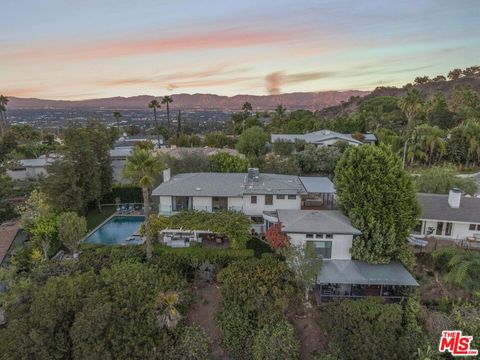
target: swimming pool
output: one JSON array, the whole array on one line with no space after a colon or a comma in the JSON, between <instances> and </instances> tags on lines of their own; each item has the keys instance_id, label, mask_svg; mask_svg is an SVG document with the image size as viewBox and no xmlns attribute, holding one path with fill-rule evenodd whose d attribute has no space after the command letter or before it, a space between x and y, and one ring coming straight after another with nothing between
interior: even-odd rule
<instances>
[{"instance_id":1,"label":"swimming pool","mask_svg":"<svg viewBox=\"0 0 480 360\"><path fill-rule=\"evenodd\" d=\"M84 239L83 243L94 244L112 245L125 244L139 244L143 242L142 238L138 234L141 225L144 221L144 216L114 216L106 222ZM133 237L130 241L129 239Z\"/></svg>"}]
</instances>

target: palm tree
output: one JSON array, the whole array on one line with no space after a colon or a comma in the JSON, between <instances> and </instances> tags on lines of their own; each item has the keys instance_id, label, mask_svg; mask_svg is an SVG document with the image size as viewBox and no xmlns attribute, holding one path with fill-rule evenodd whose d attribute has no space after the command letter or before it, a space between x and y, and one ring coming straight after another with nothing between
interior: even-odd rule
<instances>
[{"instance_id":1,"label":"palm tree","mask_svg":"<svg viewBox=\"0 0 480 360\"><path fill-rule=\"evenodd\" d=\"M471 155L477 153L480 149L480 125L477 121L473 120L468 120L463 127L463 135L467 141L468 147L468 151L465 166L468 167L471 159Z\"/></svg>"},{"instance_id":2,"label":"palm tree","mask_svg":"<svg viewBox=\"0 0 480 360\"><path fill-rule=\"evenodd\" d=\"M158 313L157 317L157 321L160 326L169 329L175 328L181 318L181 315L177 308L177 307L180 302L180 296L178 292L174 291L160 292L156 301L156 309Z\"/></svg>"},{"instance_id":3,"label":"palm tree","mask_svg":"<svg viewBox=\"0 0 480 360\"><path fill-rule=\"evenodd\" d=\"M149 189L153 186L155 179L162 171L162 163L159 157L152 156L152 153L147 150L138 148L134 150L133 154L127 158L127 160L124 171L124 176L130 179L135 183L142 188L145 216L145 230L146 234L147 256L149 260L152 256L152 243L150 229L150 208Z\"/></svg>"},{"instance_id":4,"label":"palm tree","mask_svg":"<svg viewBox=\"0 0 480 360\"><path fill-rule=\"evenodd\" d=\"M418 113L422 110L423 104L423 100L421 95L419 91L415 89L410 89L405 96L400 99L398 104L400 108L404 113L407 118L408 122L408 127L411 128L414 126L413 122Z\"/></svg>"},{"instance_id":5,"label":"palm tree","mask_svg":"<svg viewBox=\"0 0 480 360\"><path fill-rule=\"evenodd\" d=\"M173 103L173 98L170 96L164 96L161 101L161 103L166 105L167 113L167 128L170 128L170 115L169 104L172 103Z\"/></svg>"},{"instance_id":6,"label":"palm tree","mask_svg":"<svg viewBox=\"0 0 480 360\"><path fill-rule=\"evenodd\" d=\"M8 97L4 96L5 95L0 95L0 112L1 116L0 123L0 135L4 136L8 129L8 126L6 114L6 107L9 101Z\"/></svg>"},{"instance_id":7,"label":"palm tree","mask_svg":"<svg viewBox=\"0 0 480 360\"><path fill-rule=\"evenodd\" d=\"M114 111L113 113L113 117L115 118L117 125L117 127L120 133L120 124L119 124L121 117L122 119L122 114L118 111Z\"/></svg>"},{"instance_id":8,"label":"palm tree","mask_svg":"<svg viewBox=\"0 0 480 360\"><path fill-rule=\"evenodd\" d=\"M159 102L157 100L153 99L149 104L148 107L152 109L153 109L154 115L154 119L156 130L157 139L158 143L157 145L160 146L160 140L159 129L157 119L157 109L161 108L161 106Z\"/></svg>"},{"instance_id":9,"label":"palm tree","mask_svg":"<svg viewBox=\"0 0 480 360\"><path fill-rule=\"evenodd\" d=\"M440 262L445 262L442 267L442 270L446 271L445 278L446 282L459 285L467 289L474 290L480 289L480 253L473 251L468 251L451 247L446 247L432 253L432 256Z\"/></svg>"}]
</instances>

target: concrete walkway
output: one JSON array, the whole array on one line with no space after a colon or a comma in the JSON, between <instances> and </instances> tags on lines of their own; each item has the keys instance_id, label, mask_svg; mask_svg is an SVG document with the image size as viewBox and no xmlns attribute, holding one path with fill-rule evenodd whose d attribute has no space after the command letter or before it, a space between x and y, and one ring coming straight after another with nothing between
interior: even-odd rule
<instances>
[{"instance_id":1,"label":"concrete walkway","mask_svg":"<svg viewBox=\"0 0 480 360\"><path fill-rule=\"evenodd\" d=\"M0 264L2 263L18 231L19 227L19 221L10 221L4 223L0 225Z\"/></svg>"}]
</instances>

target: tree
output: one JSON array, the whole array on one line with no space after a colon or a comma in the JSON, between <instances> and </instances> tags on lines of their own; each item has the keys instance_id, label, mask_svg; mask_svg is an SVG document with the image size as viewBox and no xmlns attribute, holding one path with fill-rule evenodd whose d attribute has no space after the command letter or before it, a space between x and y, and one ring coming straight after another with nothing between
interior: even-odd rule
<instances>
[{"instance_id":1,"label":"tree","mask_svg":"<svg viewBox=\"0 0 480 360\"><path fill-rule=\"evenodd\" d=\"M181 117L181 110L178 110L177 121L177 134L180 134L182 130Z\"/></svg>"},{"instance_id":2,"label":"tree","mask_svg":"<svg viewBox=\"0 0 480 360\"><path fill-rule=\"evenodd\" d=\"M275 224L271 225L265 233L265 238L270 245L273 249L281 249L287 247L290 243L288 237L282 231L282 225L280 222Z\"/></svg>"},{"instance_id":3,"label":"tree","mask_svg":"<svg viewBox=\"0 0 480 360\"><path fill-rule=\"evenodd\" d=\"M210 359L210 346L212 341L204 329L199 327L184 326L178 335L177 340L173 349L168 355L168 360L206 360Z\"/></svg>"},{"instance_id":4,"label":"tree","mask_svg":"<svg viewBox=\"0 0 480 360\"><path fill-rule=\"evenodd\" d=\"M166 105L167 113L167 128L170 128L170 111L169 104L172 103L173 103L173 98L170 96L164 96L161 101L161 103Z\"/></svg>"},{"instance_id":5,"label":"tree","mask_svg":"<svg viewBox=\"0 0 480 360\"><path fill-rule=\"evenodd\" d=\"M11 126L10 131L14 136L17 141L24 144L29 144L31 145L40 141L41 140L41 136L40 132L29 125L23 124L17 124Z\"/></svg>"},{"instance_id":6,"label":"tree","mask_svg":"<svg viewBox=\"0 0 480 360\"><path fill-rule=\"evenodd\" d=\"M160 144L160 138L158 130L157 111L161 106L159 102L156 100L154 99L149 103L148 107L151 109L153 109L154 117L155 127L157 131L156 133L157 137L158 144Z\"/></svg>"},{"instance_id":7,"label":"tree","mask_svg":"<svg viewBox=\"0 0 480 360\"><path fill-rule=\"evenodd\" d=\"M436 267L446 274L444 278L446 282L457 285L468 290L478 291L480 288L480 253L451 247L444 247L432 253L432 257L437 261Z\"/></svg>"},{"instance_id":8,"label":"tree","mask_svg":"<svg viewBox=\"0 0 480 360\"><path fill-rule=\"evenodd\" d=\"M233 147L233 139L229 137L224 133L220 131L216 131L214 132L210 132L205 135L204 141L204 145L215 148Z\"/></svg>"},{"instance_id":9,"label":"tree","mask_svg":"<svg viewBox=\"0 0 480 360\"><path fill-rule=\"evenodd\" d=\"M400 99L398 104L401 109L404 113L408 120L408 125L410 128L413 127L415 118L419 114L423 107L423 100L420 92L416 89L410 89L405 96Z\"/></svg>"},{"instance_id":10,"label":"tree","mask_svg":"<svg viewBox=\"0 0 480 360\"><path fill-rule=\"evenodd\" d=\"M353 225L363 233L354 239L352 250L352 256L357 259L371 263L388 263L392 260L397 259L407 263L411 253L405 253L405 239L416 224L419 213L419 209L411 176L404 171L400 157L392 153L390 149L384 146L360 146L348 148L336 168L334 182L341 208L351 220Z\"/></svg>"},{"instance_id":11,"label":"tree","mask_svg":"<svg viewBox=\"0 0 480 360\"><path fill-rule=\"evenodd\" d=\"M295 144L291 142L284 140L276 140L273 144L273 151L274 153L279 155L286 156L291 155L295 149Z\"/></svg>"},{"instance_id":12,"label":"tree","mask_svg":"<svg viewBox=\"0 0 480 360\"><path fill-rule=\"evenodd\" d=\"M449 109L445 96L441 92L437 92L434 96L432 100L427 104L427 108L426 115L427 123L433 126L438 126L439 128L446 129L453 127L455 124L454 119L454 115Z\"/></svg>"},{"instance_id":13,"label":"tree","mask_svg":"<svg viewBox=\"0 0 480 360\"><path fill-rule=\"evenodd\" d=\"M168 329L172 329L176 327L181 318L181 314L177 308L180 302L180 295L177 291L160 292L156 300L157 322L160 326Z\"/></svg>"},{"instance_id":14,"label":"tree","mask_svg":"<svg viewBox=\"0 0 480 360\"><path fill-rule=\"evenodd\" d=\"M250 102L245 102L242 106L242 110L246 112L251 112L253 110L252 106Z\"/></svg>"},{"instance_id":15,"label":"tree","mask_svg":"<svg viewBox=\"0 0 480 360\"><path fill-rule=\"evenodd\" d=\"M150 208L149 189L151 189L157 176L162 172L162 162L158 157L154 157L151 153L146 150L140 149L135 149L133 153L127 160L124 170L124 176L130 179L135 183L142 188L144 206L145 216L146 240L147 254L149 260L152 256L152 243L150 229Z\"/></svg>"},{"instance_id":16,"label":"tree","mask_svg":"<svg viewBox=\"0 0 480 360\"><path fill-rule=\"evenodd\" d=\"M36 219L48 217L48 216L52 211L52 209L45 194L35 189L30 194L24 204L19 206L18 211L21 217L20 221L22 228L29 232L30 232L34 229Z\"/></svg>"},{"instance_id":17,"label":"tree","mask_svg":"<svg viewBox=\"0 0 480 360\"><path fill-rule=\"evenodd\" d=\"M40 217L35 219L35 222L32 230L31 230L34 240L38 242L42 249L43 250L44 260L48 261L52 243L57 235L57 217L51 213L46 216Z\"/></svg>"},{"instance_id":18,"label":"tree","mask_svg":"<svg viewBox=\"0 0 480 360\"><path fill-rule=\"evenodd\" d=\"M74 212L66 212L59 215L58 220L58 233L59 239L67 249L68 249L73 253L77 252L81 240L87 231L87 224L85 218L79 216Z\"/></svg>"},{"instance_id":19,"label":"tree","mask_svg":"<svg viewBox=\"0 0 480 360\"><path fill-rule=\"evenodd\" d=\"M443 75L438 75L431 80L435 82L446 81L446 77Z\"/></svg>"},{"instance_id":20,"label":"tree","mask_svg":"<svg viewBox=\"0 0 480 360\"><path fill-rule=\"evenodd\" d=\"M477 191L477 183L475 177L458 177L454 168L452 167L432 167L423 172L415 178L416 188L421 192L443 194L447 194L453 188L458 188L467 193L473 196Z\"/></svg>"},{"instance_id":21,"label":"tree","mask_svg":"<svg viewBox=\"0 0 480 360\"><path fill-rule=\"evenodd\" d=\"M113 117L115 118L117 125L118 130L120 133L120 119L122 118L122 114L118 111L114 111L113 113Z\"/></svg>"},{"instance_id":22,"label":"tree","mask_svg":"<svg viewBox=\"0 0 480 360\"><path fill-rule=\"evenodd\" d=\"M458 68L457 68L450 71L447 76L449 80L455 80L461 77L462 73L462 70Z\"/></svg>"},{"instance_id":23,"label":"tree","mask_svg":"<svg viewBox=\"0 0 480 360\"><path fill-rule=\"evenodd\" d=\"M9 100L6 96L2 95L0 95L0 112L1 116L0 121L0 137L4 137L5 135L8 131L8 125L6 113L7 105L9 101Z\"/></svg>"},{"instance_id":24,"label":"tree","mask_svg":"<svg viewBox=\"0 0 480 360\"><path fill-rule=\"evenodd\" d=\"M309 291L316 282L316 279L322 267L322 258L318 256L312 242L307 242L306 246L291 245L283 248L281 253L285 256L287 264L294 274L295 279L300 288L304 289L305 300L308 304L309 298Z\"/></svg>"},{"instance_id":25,"label":"tree","mask_svg":"<svg viewBox=\"0 0 480 360\"><path fill-rule=\"evenodd\" d=\"M414 81L416 85L417 84L425 84L429 82L430 82L430 80L428 76L424 76L420 77L416 77Z\"/></svg>"},{"instance_id":26,"label":"tree","mask_svg":"<svg viewBox=\"0 0 480 360\"><path fill-rule=\"evenodd\" d=\"M249 158L257 158L264 154L266 148L266 144L268 140L267 134L259 127L254 126L248 129L241 135L238 141L236 146L238 151L244 154Z\"/></svg>"},{"instance_id":27,"label":"tree","mask_svg":"<svg viewBox=\"0 0 480 360\"><path fill-rule=\"evenodd\" d=\"M282 321L273 324L269 324L265 326L259 331L254 340L253 349L254 360L294 360L299 359L299 345L294 332L292 325L286 321Z\"/></svg>"},{"instance_id":28,"label":"tree","mask_svg":"<svg viewBox=\"0 0 480 360\"><path fill-rule=\"evenodd\" d=\"M216 154L209 157L211 172L226 172L230 173L232 172L236 173L241 172L247 172L249 165L249 160L236 155L231 155L226 152L220 152Z\"/></svg>"},{"instance_id":29,"label":"tree","mask_svg":"<svg viewBox=\"0 0 480 360\"><path fill-rule=\"evenodd\" d=\"M468 149L465 167L468 167L470 163L473 154L477 154L478 158L478 151L480 148L480 123L474 120L468 120L463 127L463 137L465 138L468 145Z\"/></svg>"}]
</instances>

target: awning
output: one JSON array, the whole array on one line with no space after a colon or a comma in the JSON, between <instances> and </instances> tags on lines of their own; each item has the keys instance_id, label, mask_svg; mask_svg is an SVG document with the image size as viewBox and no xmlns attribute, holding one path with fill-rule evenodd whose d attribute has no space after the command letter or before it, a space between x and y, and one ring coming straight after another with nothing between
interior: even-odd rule
<instances>
[{"instance_id":1,"label":"awning","mask_svg":"<svg viewBox=\"0 0 480 360\"><path fill-rule=\"evenodd\" d=\"M324 260L322 268L317 277L317 284L348 284L371 285L385 285L408 286L420 286L410 273L406 270L404 266L398 262L392 262L388 264L369 264L365 262L354 260Z\"/></svg>"},{"instance_id":2,"label":"awning","mask_svg":"<svg viewBox=\"0 0 480 360\"><path fill-rule=\"evenodd\" d=\"M330 179L326 177L315 177L299 177L307 192L311 194L327 193L335 193L334 185Z\"/></svg>"}]
</instances>

